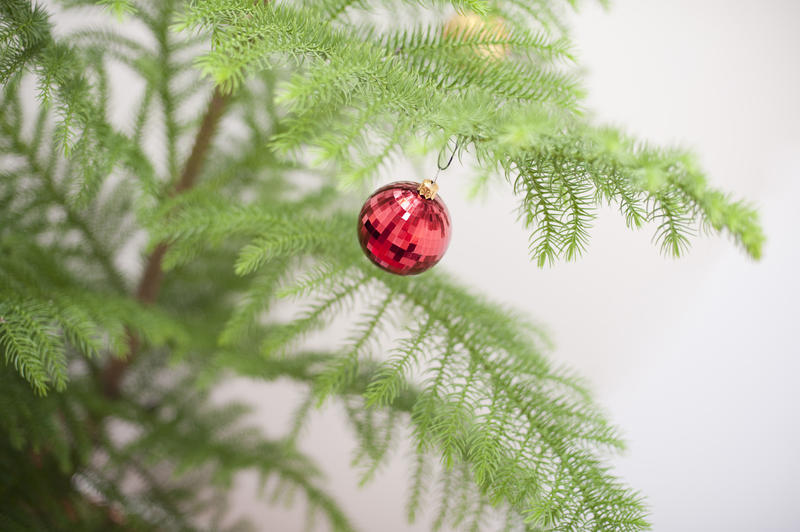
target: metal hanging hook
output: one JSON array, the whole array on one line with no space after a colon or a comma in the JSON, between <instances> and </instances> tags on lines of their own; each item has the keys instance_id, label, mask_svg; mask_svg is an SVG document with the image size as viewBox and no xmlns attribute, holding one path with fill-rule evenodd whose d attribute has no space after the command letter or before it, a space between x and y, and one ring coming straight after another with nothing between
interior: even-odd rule
<instances>
[{"instance_id":1,"label":"metal hanging hook","mask_svg":"<svg viewBox=\"0 0 800 532\"><path fill-rule=\"evenodd\" d=\"M445 152L445 150L448 146L450 141L448 140L447 144L443 146L439 153L437 160L437 171L432 183L436 183L440 172L446 170L451 164L458 149L459 141L456 137L454 148L446 164L442 165L442 157Z\"/></svg>"},{"instance_id":2,"label":"metal hanging hook","mask_svg":"<svg viewBox=\"0 0 800 532\"><path fill-rule=\"evenodd\" d=\"M437 182L440 172L447 169L451 164L458 149L458 138L456 138L454 149L446 164L442 164L442 158L449 143L449 138L446 145L440 150L437 162L437 171L433 180L427 179L420 184L418 190L419 194L429 200L435 199L439 188Z\"/></svg>"}]
</instances>

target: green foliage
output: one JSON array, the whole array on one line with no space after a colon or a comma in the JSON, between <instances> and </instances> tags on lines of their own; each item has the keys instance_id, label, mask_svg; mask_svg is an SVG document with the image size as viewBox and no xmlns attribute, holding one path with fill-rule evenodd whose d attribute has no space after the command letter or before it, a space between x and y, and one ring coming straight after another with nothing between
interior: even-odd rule
<instances>
[{"instance_id":1,"label":"green foliage","mask_svg":"<svg viewBox=\"0 0 800 532\"><path fill-rule=\"evenodd\" d=\"M196 62L204 73L229 90L235 90L251 72L287 63L302 64L278 98L291 114L272 145L286 152L307 144L320 146L322 156L344 167L346 180L360 180L373 174L395 150L413 137L435 138L440 146L447 137L459 137L462 152L471 152L480 168L493 170L499 167L521 197L521 218L531 229L531 256L540 266L560 258L576 259L587 246L590 223L598 206L606 202L618 205L632 228L652 221L656 226L655 239L664 253L679 256L687 247L695 226L715 232L726 231L754 257L760 257L763 236L752 208L709 187L694 158L682 151L644 147L609 128L595 128L576 113L580 91L573 76L557 63L571 59L567 40L523 27L499 28L487 24L486 29L447 32L438 25L383 34L368 24L355 36L345 25L319 24L317 11L279 3L266 5L240 0L191 3L179 27L214 30L213 49ZM508 55L498 59L479 52L490 44L508 50ZM499 14L513 7L514 2L491 3Z\"/></svg>"},{"instance_id":2,"label":"green foliage","mask_svg":"<svg viewBox=\"0 0 800 532\"><path fill-rule=\"evenodd\" d=\"M542 355L548 344L538 328L511 310L490 304L442 276L430 274L409 280L381 272L360 258L360 250L347 229L352 224L352 213L330 217L327 247L309 245L305 235L320 222L297 214L284 222L295 229L293 235L283 233L282 238L297 240L293 248L316 259L321 264L297 283L289 279L284 294L301 294L311 305L294 320L269 329L260 346L260 366L291 352L304 335L323 326L340 312L352 316L352 305L360 300L367 301L360 321L356 319L340 355L334 356L312 376L304 374L319 400L358 389L363 391L352 416L378 415L411 388L417 390L412 405L404 412L413 429L419 459L433 452L442 456L446 475L461 466L460 482L473 482L477 489L468 507L450 516L454 522L464 519L464 512L508 505L513 511L511 520L521 518L536 526L568 530L594 529L637 530L645 524L641 498L610 476L592 449L621 449L621 438L597 410L580 381L566 371L553 369ZM384 457L395 422L382 427L380 423L357 419L368 471L373 471ZM392 335L392 356L382 363L371 358L382 331L403 326L406 332ZM219 220L237 219L237 229L247 232L241 209L214 214ZM263 209L253 211L250 233L256 236L262 229ZM233 367L250 376L249 364L243 367L226 355L221 367ZM257 236L244 249L272 247Z\"/></svg>"},{"instance_id":3,"label":"green foliage","mask_svg":"<svg viewBox=\"0 0 800 532\"><path fill-rule=\"evenodd\" d=\"M108 23L63 34L43 6L22 0L0 5L0 464L0 529L225 530L226 492L239 471L257 471L275 500L291 503L295 491L305 500L310 526L319 514L334 531L354 529L344 512L324 488L319 467L297 448L311 409L328 400L343 405L357 443L354 461L366 483L377 474L401 438L410 437L413 451L407 509L410 522L429 510L433 529L485 530L502 521L507 530L642 530L648 526L643 498L614 477L604 460L624 445L579 378L548 361L549 342L539 327L515 311L488 301L436 271L412 278L393 277L365 261L353 236L355 204L338 186L366 182L413 145L433 152L449 139L459 139L459 155L477 167L480 186L501 175L520 197L519 218L531 231L530 254L539 265L576 258L588 247L591 222L601 204L617 206L631 229L654 224L656 244L668 255L681 255L698 229L727 233L751 255L758 258L764 238L752 208L710 187L691 154L644 145L613 129L593 125L582 116L580 84L561 10L575 3L550 0L319 2L64 0L64 6L106 15ZM290 378L307 391L286 434L269 438L245 422L246 406L211 401L213 387L233 373L266 382ZM139 79L125 124L112 121L107 113L116 86L112 68L121 66ZM342 342L312 351L305 342L315 334L339 328L347 320ZM453 11L484 16L482 27L444 23ZM208 119L222 98L225 115L216 133ZM141 253L142 276L125 267L131 252ZM376 11L392 9L397 23L388 28ZM120 22L143 29L134 39ZM125 376L115 390L113 371Z\"/></svg>"},{"instance_id":4,"label":"green foliage","mask_svg":"<svg viewBox=\"0 0 800 532\"><path fill-rule=\"evenodd\" d=\"M23 0L12 0L0 6L0 41L2 48L0 55L0 82L6 87L6 100L14 95L14 84L24 72L32 72L36 81L36 93L41 106L55 109L56 118L52 141L69 154L71 161L82 170L75 178L78 186L77 197L84 204L98 191L103 178L119 165L138 173L149 171L136 146L112 127L107 120L105 107L107 102L104 66L95 53L74 48L70 43L53 37L49 18L42 6Z\"/></svg>"}]
</instances>

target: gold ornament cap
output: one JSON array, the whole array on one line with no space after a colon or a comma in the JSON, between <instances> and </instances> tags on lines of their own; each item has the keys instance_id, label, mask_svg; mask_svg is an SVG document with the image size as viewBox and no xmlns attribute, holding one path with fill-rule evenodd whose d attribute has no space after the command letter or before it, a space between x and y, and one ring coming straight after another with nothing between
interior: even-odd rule
<instances>
[{"instance_id":1,"label":"gold ornament cap","mask_svg":"<svg viewBox=\"0 0 800 532\"><path fill-rule=\"evenodd\" d=\"M431 179L426 179L419 185L418 189L418 193L425 198L430 200L435 199L439 188L438 184L434 183Z\"/></svg>"}]
</instances>

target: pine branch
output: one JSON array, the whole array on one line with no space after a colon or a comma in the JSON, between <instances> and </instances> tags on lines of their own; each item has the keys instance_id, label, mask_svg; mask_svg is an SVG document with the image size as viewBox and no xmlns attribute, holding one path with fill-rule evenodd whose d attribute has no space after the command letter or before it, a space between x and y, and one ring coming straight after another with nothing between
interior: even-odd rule
<instances>
[{"instance_id":1,"label":"pine branch","mask_svg":"<svg viewBox=\"0 0 800 532\"><path fill-rule=\"evenodd\" d=\"M93 256L101 266L113 287L120 292L124 292L126 287L123 277L112 261L110 252L106 250L93 230L74 206L58 188L50 168L43 167L37 158L37 146L41 137L41 130L46 115L42 112L40 122L36 129L38 133L30 144L26 143L20 136L18 131L7 121L0 118L0 125L4 134L11 139L11 148L16 152L24 155L31 172L43 181L45 191L51 199L63 209L66 214L67 221L81 232L90 248Z\"/></svg>"},{"instance_id":2,"label":"pine branch","mask_svg":"<svg viewBox=\"0 0 800 532\"><path fill-rule=\"evenodd\" d=\"M346 393L366 362L357 353L382 321L395 321L384 316L387 302L422 321L426 332L425 350L420 350L419 333L410 328L410 338L401 342L399 359L381 366L364 388L364 409L370 400L388 404L405 389L407 368L419 357L430 377L412 405L411 419L419 452L439 451L446 467L467 466L468 482L478 487L481 494L469 499L469 510L459 508L447 519L464 520L484 499L510 505L518 515L565 530L580 530L580 523L591 523L594 530L604 526L635 529L643 527L643 509L637 494L619 485L587 448L620 449L622 444L613 427L595 410L581 384L569 375L550 369L534 345L530 327L510 313L471 297L461 288L433 274L409 281L378 272L372 266L349 255L360 255L354 244L339 237L323 248L296 247L297 252L321 255L327 261L343 261L352 268L343 270L336 289L294 322L267 333L270 353L298 335L331 319L329 312L345 297L356 292L355 278L383 285L391 297L382 296L375 303L377 307L353 337L354 347L321 369L313 388L317 394ZM363 443L363 456L371 458L367 474L374 469L385 452L375 420L361 419L357 409L350 411ZM588 499L563 499L561 489L576 490L578 486L587 493L601 493L601 503ZM304 229L317 223L300 215L290 222L299 243L303 241ZM327 268L313 276L324 280L333 269ZM558 469L563 461L575 462L571 469ZM227 367L242 367L225 357Z\"/></svg>"},{"instance_id":3,"label":"pine branch","mask_svg":"<svg viewBox=\"0 0 800 532\"><path fill-rule=\"evenodd\" d=\"M590 194L595 201L557 201L545 228L552 235L563 229L572 235L555 245L541 241L537 225L532 226L532 258L541 264L563 257L574 258L586 247L589 224L600 198L618 202L631 222L649 201L646 218L657 222L657 241L666 253L681 254L690 234L689 222L728 232L756 259L764 239L753 210L708 187L696 164L687 154L645 147L608 128L596 128L574 113L574 103L580 92L569 75L557 70L545 70L529 59L511 56L501 61L481 61L473 54L453 52L450 43L463 41L480 47L483 33L463 31L438 39L416 29L390 36L389 43L424 44L424 53L404 55L389 48L370 30L354 37L334 26L315 24L315 11L283 5L260 6L240 0L216 0L212 3L191 3L179 27L215 30L215 47L198 62L203 71L230 90L240 87L248 75L283 57L299 65L304 58L307 66L294 76L282 99L291 115L284 130L274 140L277 147L291 150L303 143L317 144L334 157L347 152L344 141L357 148L368 129L351 120L353 106L368 109L370 115L405 124L410 134L395 136L373 158L365 157L360 168L348 169L347 175L365 177L374 172L402 140L416 135L458 136L463 150L471 150L484 169L502 168L509 182L527 181L538 169L557 159L560 179L584 197ZM509 42L545 50L540 39L515 25ZM330 131L342 131L340 144L331 141ZM542 202L529 200L522 209Z\"/></svg>"},{"instance_id":4,"label":"pine branch","mask_svg":"<svg viewBox=\"0 0 800 532\"><path fill-rule=\"evenodd\" d=\"M195 138L192 150L186 162L180 178L170 195L178 195L192 188L195 184L228 99L220 90L215 89ZM163 278L162 263L169 244L159 243L147 258L146 265L136 291L136 299L147 305L155 302L159 292ZM128 354L123 358L113 358L106 364L100 377L104 394L111 399L120 397L122 381L125 373L135 357L139 347L139 339L133 334L129 334Z\"/></svg>"}]
</instances>

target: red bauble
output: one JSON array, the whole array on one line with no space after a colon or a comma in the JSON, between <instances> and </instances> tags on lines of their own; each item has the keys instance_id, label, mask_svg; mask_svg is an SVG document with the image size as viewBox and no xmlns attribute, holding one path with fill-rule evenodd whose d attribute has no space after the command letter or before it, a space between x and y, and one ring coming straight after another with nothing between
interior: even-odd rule
<instances>
[{"instance_id":1,"label":"red bauble","mask_svg":"<svg viewBox=\"0 0 800 532\"><path fill-rule=\"evenodd\" d=\"M449 244L451 223L448 211L442 199L435 196L436 185L427 181L422 185L413 182L403 181L389 184L379 189L369 197L362 208L359 216L358 235L362 248L369 259L382 269L400 275L411 275L423 272L435 265L443 256ZM428 184L434 188L428 189Z\"/></svg>"}]
</instances>

